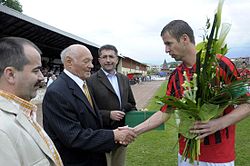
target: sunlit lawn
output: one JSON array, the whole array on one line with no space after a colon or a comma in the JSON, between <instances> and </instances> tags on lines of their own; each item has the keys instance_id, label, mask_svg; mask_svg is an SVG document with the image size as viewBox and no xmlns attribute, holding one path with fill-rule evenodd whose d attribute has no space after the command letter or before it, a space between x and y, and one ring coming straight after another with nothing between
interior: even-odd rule
<instances>
[{"instance_id":1,"label":"sunlit lawn","mask_svg":"<svg viewBox=\"0 0 250 166\"><path fill-rule=\"evenodd\" d=\"M177 156L178 146L176 146L177 140L177 130L173 127L175 123L172 117L165 125L165 130L154 130L139 136L133 143L128 146L127 158L126 163L127 166L177 166ZM250 155L250 151L249 153L250 145L250 136L249 132L250 122L250 118L248 118L238 123L237 127L236 144L236 166L250 166L250 161L249 163ZM160 105L156 104L156 100L152 98L148 106L147 105L148 110L153 110L155 111L160 109ZM166 82L161 85L161 86L156 93L155 96L161 96L165 94Z\"/></svg>"}]
</instances>

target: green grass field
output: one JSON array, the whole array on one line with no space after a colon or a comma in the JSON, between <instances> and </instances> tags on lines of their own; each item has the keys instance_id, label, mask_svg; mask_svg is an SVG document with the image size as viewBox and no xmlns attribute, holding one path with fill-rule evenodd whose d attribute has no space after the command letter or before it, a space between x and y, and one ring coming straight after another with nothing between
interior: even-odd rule
<instances>
[{"instance_id":1,"label":"green grass field","mask_svg":"<svg viewBox=\"0 0 250 166\"><path fill-rule=\"evenodd\" d=\"M176 145L177 141L177 131L174 126L174 119L170 118L170 119L165 125L165 130L155 130L151 131L139 136L133 143L128 146L127 158L126 163L127 166L177 166L177 156L178 146ZM237 124L236 147L236 166L250 166L249 160L250 154L249 150L250 148L250 137L249 133L250 121L250 117L244 120ZM159 110L160 106L153 97L147 106L148 110L155 110L153 111ZM156 92L155 96L164 96L167 82L164 82L161 86Z\"/></svg>"}]
</instances>

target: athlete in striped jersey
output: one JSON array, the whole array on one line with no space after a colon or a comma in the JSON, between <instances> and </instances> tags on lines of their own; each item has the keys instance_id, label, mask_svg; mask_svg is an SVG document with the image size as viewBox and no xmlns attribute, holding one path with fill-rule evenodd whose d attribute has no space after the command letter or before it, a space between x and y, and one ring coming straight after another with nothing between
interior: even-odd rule
<instances>
[{"instance_id":1,"label":"athlete in striped jersey","mask_svg":"<svg viewBox=\"0 0 250 166\"><path fill-rule=\"evenodd\" d=\"M193 132L199 134L199 138L204 140L201 144L201 154L199 157L199 166L234 166L235 154L235 124L250 115L250 104L245 103L237 106L237 108L229 107L225 110L223 116L217 119L213 119L206 123L197 123L192 131ZM196 65L196 52L194 36L192 28L183 20L173 20L162 29L161 36L165 46L165 52L177 61L182 61L182 64L177 67L170 76L167 88L166 95L169 95L181 98L183 94L183 87L181 86L184 81L183 74L185 70L188 76L192 80L192 76L195 71ZM170 115L168 106L166 104L163 108L145 121L134 128L135 131L138 135L155 128L169 119ZM227 84L238 78L238 73L234 64L227 58L224 56L218 55L220 71L219 75L225 79L225 83ZM188 166L190 165L188 161L181 161L181 156L185 146L184 137L180 135L179 143L178 166Z\"/></svg>"}]
</instances>

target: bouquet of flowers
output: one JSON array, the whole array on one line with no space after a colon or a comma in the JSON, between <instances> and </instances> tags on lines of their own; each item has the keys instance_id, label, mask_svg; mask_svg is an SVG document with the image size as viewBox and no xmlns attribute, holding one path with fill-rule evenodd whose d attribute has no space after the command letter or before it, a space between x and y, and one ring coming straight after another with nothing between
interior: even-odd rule
<instances>
[{"instance_id":1,"label":"bouquet of flowers","mask_svg":"<svg viewBox=\"0 0 250 166\"><path fill-rule=\"evenodd\" d=\"M210 21L208 18L206 25L206 32L211 28L210 34L204 33L203 41L196 46L198 51L196 55L196 72L193 76L192 80L189 79L184 71L185 80L183 85L184 91L182 99L177 98L170 96L158 97L159 100L165 104L174 108L173 112L178 120L178 132L186 138L186 145L182 156L185 161L188 157L190 163L194 163L195 160L199 161L200 149L200 140L196 139L197 135L189 132L190 128L194 123L196 121L206 122L214 118L221 116L225 108L231 105L247 102L250 98L247 94L247 86L249 86L249 80L233 80L230 78L221 78L220 73L218 53L222 56L228 52L227 46L224 42L227 35L230 29L230 24L223 24L219 35L218 36L221 24L221 16L222 6L224 1L220 0L214 19L212 26L210 26ZM230 80L230 84L225 83L229 80Z\"/></svg>"}]
</instances>

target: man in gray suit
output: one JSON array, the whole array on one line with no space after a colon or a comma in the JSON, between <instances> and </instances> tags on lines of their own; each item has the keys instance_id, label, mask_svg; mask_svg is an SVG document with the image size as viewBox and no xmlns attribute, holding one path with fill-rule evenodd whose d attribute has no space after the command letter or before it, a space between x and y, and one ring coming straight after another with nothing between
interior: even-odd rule
<instances>
[{"instance_id":1,"label":"man in gray suit","mask_svg":"<svg viewBox=\"0 0 250 166\"><path fill-rule=\"evenodd\" d=\"M36 96L37 91L44 78L40 70L41 68L41 63L40 50L31 42L25 39L16 37L6 37L0 39L0 115L0 165L7 166L17 166L40 165L47 166L52 165L63 166L59 155L53 143L36 121L35 117L37 107L31 103L29 101Z\"/></svg>"},{"instance_id":2,"label":"man in gray suit","mask_svg":"<svg viewBox=\"0 0 250 166\"><path fill-rule=\"evenodd\" d=\"M104 128L110 129L114 129L118 127L124 126L125 122L125 113L132 110L136 110L136 104L127 76L120 73L116 72L116 67L118 63L118 51L115 46L111 45L105 45L100 47L98 51L99 57L99 62L101 66L101 69L92 75L88 80L89 86L97 105L101 112L104 122ZM125 146L117 145L110 153L106 153L107 161L109 166L125 166L125 160L126 148Z\"/></svg>"}]
</instances>

